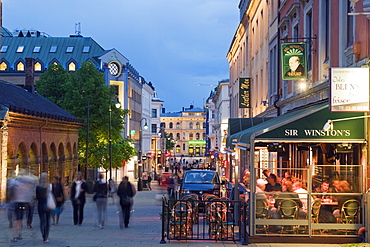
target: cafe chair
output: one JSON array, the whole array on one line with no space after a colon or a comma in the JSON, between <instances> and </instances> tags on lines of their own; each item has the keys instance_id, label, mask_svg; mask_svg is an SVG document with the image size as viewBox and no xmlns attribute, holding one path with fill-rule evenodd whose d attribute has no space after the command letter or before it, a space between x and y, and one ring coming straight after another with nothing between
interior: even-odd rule
<instances>
[{"instance_id":1,"label":"cafe chair","mask_svg":"<svg viewBox=\"0 0 370 247\"><path fill-rule=\"evenodd\" d=\"M298 219L298 209L299 209L297 204L294 200L290 199L284 199L280 201L278 205L278 210L280 213L282 219L289 219L294 220ZM298 233L297 232L297 226L295 225L283 225L281 229L281 233L286 232Z\"/></svg>"},{"instance_id":2,"label":"cafe chair","mask_svg":"<svg viewBox=\"0 0 370 247\"><path fill-rule=\"evenodd\" d=\"M263 199L257 199L256 202L256 219L267 219L268 217L268 211L269 207L267 201ZM256 225L257 232L262 232L266 233L268 232L268 228L267 225Z\"/></svg>"},{"instance_id":3,"label":"cafe chair","mask_svg":"<svg viewBox=\"0 0 370 247\"><path fill-rule=\"evenodd\" d=\"M217 202L213 202L210 204L208 213L209 215L209 235L210 239L215 239L217 240L226 239L226 240L233 237L234 231L234 224L233 220L232 213L226 202L218 201Z\"/></svg>"},{"instance_id":4,"label":"cafe chair","mask_svg":"<svg viewBox=\"0 0 370 247\"><path fill-rule=\"evenodd\" d=\"M321 205L321 199L315 199L312 203L312 207L311 205L312 210L311 219L312 219L312 223L319 223L319 217Z\"/></svg>"},{"instance_id":5,"label":"cafe chair","mask_svg":"<svg viewBox=\"0 0 370 247\"><path fill-rule=\"evenodd\" d=\"M358 223L358 219L360 208L360 203L359 201L354 199L351 199L344 202L341 209L341 219L342 223L350 224L354 224Z\"/></svg>"},{"instance_id":6,"label":"cafe chair","mask_svg":"<svg viewBox=\"0 0 370 247\"><path fill-rule=\"evenodd\" d=\"M175 204L171 210L170 220L169 224L170 230L170 236L169 234L170 239L185 239L192 234L192 228L193 224L192 219L192 211L191 204L188 202L182 202L180 201Z\"/></svg>"}]
</instances>

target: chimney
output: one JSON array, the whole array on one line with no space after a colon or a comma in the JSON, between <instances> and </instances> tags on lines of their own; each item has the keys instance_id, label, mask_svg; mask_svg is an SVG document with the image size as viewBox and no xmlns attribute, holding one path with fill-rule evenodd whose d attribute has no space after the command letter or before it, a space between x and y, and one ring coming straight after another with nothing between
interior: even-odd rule
<instances>
[{"instance_id":1,"label":"chimney","mask_svg":"<svg viewBox=\"0 0 370 247\"><path fill-rule=\"evenodd\" d=\"M26 58L26 72L25 85L25 89L30 92L33 93L35 93L34 76L34 68L33 70L34 64L34 59L32 58Z\"/></svg>"}]
</instances>

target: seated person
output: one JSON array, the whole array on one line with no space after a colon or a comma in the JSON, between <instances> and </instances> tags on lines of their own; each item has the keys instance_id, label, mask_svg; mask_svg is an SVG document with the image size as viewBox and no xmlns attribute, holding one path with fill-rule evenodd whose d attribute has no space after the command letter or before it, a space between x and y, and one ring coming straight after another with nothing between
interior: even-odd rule
<instances>
[{"instance_id":1,"label":"seated person","mask_svg":"<svg viewBox=\"0 0 370 247\"><path fill-rule=\"evenodd\" d=\"M305 218L307 214L303 209L302 206L302 202L298 194L293 191L293 183L290 181L286 181L283 186L283 192L279 194L276 200L275 201L274 207L277 209L278 209L280 202L285 199L291 199L295 201L299 209L299 218Z\"/></svg>"},{"instance_id":2,"label":"seated person","mask_svg":"<svg viewBox=\"0 0 370 247\"><path fill-rule=\"evenodd\" d=\"M277 177L276 175L271 173L267 178L267 182L268 182L265 189L266 192L282 192L282 186L281 184L277 182Z\"/></svg>"},{"instance_id":3,"label":"seated person","mask_svg":"<svg viewBox=\"0 0 370 247\"><path fill-rule=\"evenodd\" d=\"M333 193L332 189L330 188L330 184L328 180L323 180L320 186L320 188L319 186L315 192L316 193L323 193L319 195L314 196L316 197L314 198L319 198L323 200L328 199L332 200L333 199L332 195L327 195L327 193Z\"/></svg>"},{"instance_id":4,"label":"seated person","mask_svg":"<svg viewBox=\"0 0 370 247\"><path fill-rule=\"evenodd\" d=\"M338 206L335 208L334 209L333 213L334 217L338 218L341 217L341 209L345 201L354 199L359 201L360 203L360 198L359 196L347 195L339 195L337 196L338 200ZM349 183L347 181L343 180L339 182L339 187L340 193L354 193L354 192L350 187Z\"/></svg>"}]
</instances>

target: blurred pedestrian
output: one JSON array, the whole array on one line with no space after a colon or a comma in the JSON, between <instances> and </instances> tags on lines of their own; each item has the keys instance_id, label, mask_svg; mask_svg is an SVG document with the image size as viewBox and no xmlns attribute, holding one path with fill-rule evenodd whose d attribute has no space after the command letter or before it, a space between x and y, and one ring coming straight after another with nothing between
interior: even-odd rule
<instances>
[{"instance_id":1,"label":"blurred pedestrian","mask_svg":"<svg viewBox=\"0 0 370 247\"><path fill-rule=\"evenodd\" d=\"M35 190L38 180L36 176L30 175L26 175L26 172L22 170L16 178L11 182L9 189L13 192L12 199L13 204L14 202L15 222L13 232L13 236L12 241L15 242L22 239L21 233L22 227L22 222L27 209L28 209L28 204L34 200Z\"/></svg>"},{"instance_id":2,"label":"blurred pedestrian","mask_svg":"<svg viewBox=\"0 0 370 247\"><path fill-rule=\"evenodd\" d=\"M104 176L101 172L99 175L99 179L95 182L93 190L94 194L94 200L96 201L98 216L98 223L101 230L102 228L103 230L105 221L107 206L108 198L108 185L106 179L104 179Z\"/></svg>"},{"instance_id":3,"label":"blurred pedestrian","mask_svg":"<svg viewBox=\"0 0 370 247\"><path fill-rule=\"evenodd\" d=\"M88 190L87 184L86 183L82 178L82 173L78 172L76 177L76 181L73 182L71 188L71 200L73 208L73 219L74 225L81 225L83 221L84 211L84 206L86 202L86 194Z\"/></svg>"},{"instance_id":4,"label":"blurred pedestrian","mask_svg":"<svg viewBox=\"0 0 370 247\"><path fill-rule=\"evenodd\" d=\"M112 197L112 204L115 204L115 197L117 190L116 184L114 180L111 177L109 180L109 192L108 196L111 197Z\"/></svg>"},{"instance_id":5,"label":"blurred pedestrian","mask_svg":"<svg viewBox=\"0 0 370 247\"><path fill-rule=\"evenodd\" d=\"M14 178L9 178L8 180L7 178L6 200L7 218L8 218L9 228L12 228L13 226L13 220L15 216L14 209L15 211L15 204L12 200L13 195L14 193L11 186L14 181Z\"/></svg>"},{"instance_id":6,"label":"blurred pedestrian","mask_svg":"<svg viewBox=\"0 0 370 247\"><path fill-rule=\"evenodd\" d=\"M62 184L61 186L60 179L56 176L54 176L52 180L52 192L56 200L56 207L55 209L51 211L52 222L53 225L59 223L59 219L61 214L63 210L63 207L65 200L63 189Z\"/></svg>"},{"instance_id":7,"label":"blurred pedestrian","mask_svg":"<svg viewBox=\"0 0 370 247\"><path fill-rule=\"evenodd\" d=\"M123 224L124 222L125 228L128 228L129 221L130 217L130 213L133 203L133 197L135 196L136 192L135 188L133 184L129 182L129 180L127 176L125 176L119 186L117 191L117 195L118 195L120 199L121 211L119 223L120 228L122 229L123 228Z\"/></svg>"},{"instance_id":8,"label":"blurred pedestrian","mask_svg":"<svg viewBox=\"0 0 370 247\"><path fill-rule=\"evenodd\" d=\"M40 177L39 184L36 188L36 198L38 201L38 211L40 222L40 228L44 243L48 242L49 233L50 227L50 221L51 211L47 206L47 200L48 194L50 191L50 187L48 183L48 177L47 173L42 173Z\"/></svg>"}]
</instances>

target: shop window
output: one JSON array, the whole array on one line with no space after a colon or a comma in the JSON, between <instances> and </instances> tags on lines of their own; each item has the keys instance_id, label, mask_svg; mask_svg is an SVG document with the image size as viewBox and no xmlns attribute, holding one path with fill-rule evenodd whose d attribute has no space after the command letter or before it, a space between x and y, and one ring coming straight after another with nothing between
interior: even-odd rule
<instances>
[{"instance_id":1,"label":"shop window","mask_svg":"<svg viewBox=\"0 0 370 247\"><path fill-rule=\"evenodd\" d=\"M17 69L17 71L24 71L25 67L24 64L25 63L19 62L16 67Z\"/></svg>"},{"instance_id":2,"label":"shop window","mask_svg":"<svg viewBox=\"0 0 370 247\"><path fill-rule=\"evenodd\" d=\"M7 64L4 62L3 61L0 65L0 71L5 71L7 68Z\"/></svg>"}]
</instances>

